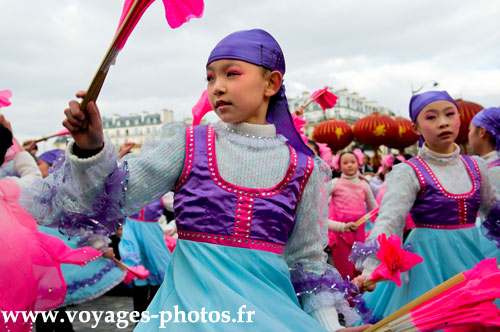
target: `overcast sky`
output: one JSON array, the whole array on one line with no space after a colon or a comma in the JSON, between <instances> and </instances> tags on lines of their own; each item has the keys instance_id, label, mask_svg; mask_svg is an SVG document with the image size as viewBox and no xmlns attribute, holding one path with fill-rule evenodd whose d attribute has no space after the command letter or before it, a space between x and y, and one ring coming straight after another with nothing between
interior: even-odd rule
<instances>
[{"instance_id":1,"label":"overcast sky","mask_svg":"<svg viewBox=\"0 0 500 332\"><path fill-rule=\"evenodd\" d=\"M98 101L103 117L116 113L125 114L142 111L157 112L162 108L173 109L177 120L187 117L205 87L205 63L210 51L220 39L233 31L252 28L263 28L275 36L284 51L287 67L285 78L288 96L293 97L304 91L311 91L329 85L335 89L346 88L406 116L412 88L430 88L433 80L439 82L439 88L448 90L453 96L476 102L486 107L500 105L500 1L490 0L467 1L463 0L444 1L434 0L405 1L387 0L206 0L203 18L195 19L175 30L170 29L164 17L164 5L158 0L147 10L118 57L116 65L111 68ZM36 138L62 130L63 110L76 91L87 88L111 41L121 14L123 0L0 0L0 90L9 89L13 91L12 106L1 111L12 122L15 134L21 139Z\"/></svg>"}]
</instances>

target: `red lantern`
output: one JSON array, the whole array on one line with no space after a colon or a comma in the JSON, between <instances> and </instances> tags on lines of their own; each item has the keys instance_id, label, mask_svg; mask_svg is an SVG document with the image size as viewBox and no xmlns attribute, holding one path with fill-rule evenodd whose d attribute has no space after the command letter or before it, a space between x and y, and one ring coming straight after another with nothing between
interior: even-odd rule
<instances>
[{"instance_id":1,"label":"red lantern","mask_svg":"<svg viewBox=\"0 0 500 332\"><path fill-rule=\"evenodd\" d=\"M337 120L333 119L322 123L313 130L312 136L315 141L322 143L326 143L334 153L348 146L352 141L354 139L351 127L347 123Z\"/></svg>"},{"instance_id":2,"label":"red lantern","mask_svg":"<svg viewBox=\"0 0 500 332\"><path fill-rule=\"evenodd\" d=\"M457 99L456 102L458 106L458 110L460 114L460 118L461 122L460 126L459 133L455 141L458 144L465 144L468 140L468 131L469 125L472 119L477 113L484 108L482 106L476 103L459 99Z\"/></svg>"},{"instance_id":3,"label":"red lantern","mask_svg":"<svg viewBox=\"0 0 500 332\"><path fill-rule=\"evenodd\" d=\"M398 129L395 138L390 142L386 145L391 148L402 150L407 147L412 145L418 141L418 136L413 129L413 125L412 121L399 117L394 120L395 121Z\"/></svg>"},{"instance_id":4,"label":"red lantern","mask_svg":"<svg viewBox=\"0 0 500 332\"><path fill-rule=\"evenodd\" d=\"M398 129L396 122L390 117L385 115L381 115L377 112L373 112L372 114L358 120L353 127L353 132L356 139L360 142L376 149L381 145L389 145L396 137Z\"/></svg>"}]
</instances>

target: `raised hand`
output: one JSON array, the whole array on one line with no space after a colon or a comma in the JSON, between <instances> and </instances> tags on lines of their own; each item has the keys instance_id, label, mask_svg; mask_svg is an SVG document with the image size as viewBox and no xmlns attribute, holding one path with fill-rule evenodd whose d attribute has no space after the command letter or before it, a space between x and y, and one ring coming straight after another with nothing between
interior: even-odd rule
<instances>
[{"instance_id":1,"label":"raised hand","mask_svg":"<svg viewBox=\"0 0 500 332\"><path fill-rule=\"evenodd\" d=\"M87 113L85 114L80 108L80 103L74 100L69 102L69 107L64 111L66 118L62 123L70 132L75 141L76 145L83 150L96 150L102 148L104 141L101 116L95 102L89 102L86 109ZM75 97L82 98L85 96L86 92L80 90ZM88 126L84 125L86 120L88 120Z\"/></svg>"}]
</instances>

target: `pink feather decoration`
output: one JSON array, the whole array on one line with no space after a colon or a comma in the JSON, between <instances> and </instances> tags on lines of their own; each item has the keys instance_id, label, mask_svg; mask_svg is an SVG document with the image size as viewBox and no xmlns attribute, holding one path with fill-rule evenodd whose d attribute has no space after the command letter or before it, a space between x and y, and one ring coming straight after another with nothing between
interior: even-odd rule
<instances>
[{"instance_id":1,"label":"pink feather decoration","mask_svg":"<svg viewBox=\"0 0 500 332\"><path fill-rule=\"evenodd\" d=\"M340 169L339 160L340 162L340 154L337 154L332 157L332 165L336 170Z\"/></svg>"},{"instance_id":2,"label":"pink feather decoration","mask_svg":"<svg viewBox=\"0 0 500 332\"><path fill-rule=\"evenodd\" d=\"M9 90L1 90L0 93L0 108L3 107L7 107L11 105L11 103L9 99L12 97L12 92Z\"/></svg>"},{"instance_id":3,"label":"pink feather decoration","mask_svg":"<svg viewBox=\"0 0 500 332\"><path fill-rule=\"evenodd\" d=\"M394 161L395 159L394 155L390 154L386 155L382 158L381 163L384 166L388 167L392 167L394 165Z\"/></svg>"},{"instance_id":4,"label":"pink feather decoration","mask_svg":"<svg viewBox=\"0 0 500 332\"><path fill-rule=\"evenodd\" d=\"M291 114L292 116L294 126L297 131L300 135L305 144L307 145L308 141L308 139L305 135L303 128L304 125L307 124L307 121L302 118L302 117Z\"/></svg>"},{"instance_id":5,"label":"pink feather decoration","mask_svg":"<svg viewBox=\"0 0 500 332\"><path fill-rule=\"evenodd\" d=\"M322 158L331 168L332 152L331 150L326 143L322 143L316 142L317 146L318 145L320 153L320 158Z\"/></svg>"},{"instance_id":6,"label":"pink feather decoration","mask_svg":"<svg viewBox=\"0 0 500 332\"><path fill-rule=\"evenodd\" d=\"M124 46L129 36L146 10L154 0L125 0L124 5L117 32L117 37L113 46L121 50ZM204 8L204 4L203 0L163 0L165 8L165 16L170 27L175 29L187 22L192 18L199 18L202 16ZM122 24L126 22L124 27L121 30Z\"/></svg>"},{"instance_id":7,"label":"pink feather decoration","mask_svg":"<svg viewBox=\"0 0 500 332\"><path fill-rule=\"evenodd\" d=\"M402 241L397 235L391 234L388 239L385 233L378 236L378 240L380 247L377 253L377 257L381 262L379 266L375 269L370 277L370 280L384 279L394 281L399 288L401 285L401 280L400 273L410 270L413 266L422 262L423 258L417 254L406 251L402 248Z\"/></svg>"},{"instance_id":8,"label":"pink feather decoration","mask_svg":"<svg viewBox=\"0 0 500 332\"><path fill-rule=\"evenodd\" d=\"M364 162L363 163L364 153L360 150L362 149L356 148L357 149L353 150L353 153L356 157L358 161L359 166L363 166Z\"/></svg>"},{"instance_id":9,"label":"pink feather decoration","mask_svg":"<svg viewBox=\"0 0 500 332\"><path fill-rule=\"evenodd\" d=\"M313 92L309 98L310 100L314 100L320 105L324 112L326 109L333 108L335 105L337 101L337 96L330 92L329 92L327 87L324 88Z\"/></svg>"},{"instance_id":10,"label":"pink feather decoration","mask_svg":"<svg viewBox=\"0 0 500 332\"><path fill-rule=\"evenodd\" d=\"M193 106L192 110L193 120L193 125L199 125L201 122L201 120L205 114L213 110L212 107L209 102L207 94L207 90L203 90L202 94L197 103Z\"/></svg>"}]
</instances>

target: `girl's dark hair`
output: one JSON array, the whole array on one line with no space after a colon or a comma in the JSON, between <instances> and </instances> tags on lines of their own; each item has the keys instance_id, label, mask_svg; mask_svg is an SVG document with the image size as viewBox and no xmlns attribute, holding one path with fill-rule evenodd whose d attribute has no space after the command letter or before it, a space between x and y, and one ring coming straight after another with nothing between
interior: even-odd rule
<instances>
[{"instance_id":1,"label":"girl's dark hair","mask_svg":"<svg viewBox=\"0 0 500 332\"><path fill-rule=\"evenodd\" d=\"M340 168L341 161L343 156L347 154L352 154L355 158L355 159L358 164L359 167L359 162L356 155L351 151L346 151L341 153L340 152L339 161L339 166Z\"/></svg>"},{"instance_id":2,"label":"girl's dark hair","mask_svg":"<svg viewBox=\"0 0 500 332\"><path fill-rule=\"evenodd\" d=\"M10 130L4 126L0 124L0 164L1 166L4 162L5 155L7 151L12 144L12 134Z\"/></svg>"},{"instance_id":3,"label":"girl's dark hair","mask_svg":"<svg viewBox=\"0 0 500 332\"><path fill-rule=\"evenodd\" d=\"M315 154L318 156L320 155L319 147L315 141L314 140L308 139L308 144L312 145L314 149Z\"/></svg>"}]
</instances>

